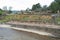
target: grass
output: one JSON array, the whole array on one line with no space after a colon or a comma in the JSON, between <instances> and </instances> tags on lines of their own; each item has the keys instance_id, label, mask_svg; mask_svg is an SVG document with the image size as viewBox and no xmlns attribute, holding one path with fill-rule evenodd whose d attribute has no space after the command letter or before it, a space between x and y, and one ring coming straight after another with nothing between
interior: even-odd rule
<instances>
[{"instance_id":1,"label":"grass","mask_svg":"<svg viewBox=\"0 0 60 40\"><path fill-rule=\"evenodd\" d=\"M56 17L57 24L60 24L60 17L58 17L57 19Z\"/></svg>"}]
</instances>

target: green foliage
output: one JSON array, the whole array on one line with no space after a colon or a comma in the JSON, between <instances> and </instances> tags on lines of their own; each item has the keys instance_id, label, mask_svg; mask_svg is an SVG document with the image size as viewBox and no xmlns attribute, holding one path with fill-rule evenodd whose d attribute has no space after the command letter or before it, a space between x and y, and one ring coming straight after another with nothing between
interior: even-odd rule
<instances>
[{"instance_id":1,"label":"green foliage","mask_svg":"<svg viewBox=\"0 0 60 40\"><path fill-rule=\"evenodd\" d=\"M2 15L3 10L1 8L0 11L0 15Z\"/></svg>"},{"instance_id":2,"label":"green foliage","mask_svg":"<svg viewBox=\"0 0 60 40\"><path fill-rule=\"evenodd\" d=\"M60 25L60 17L59 17L57 18L56 19L56 23Z\"/></svg>"},{"instance_id":3,"label":"green foliage","mask_svg":"<svg viewBox=\"0 0 60 40\"><path fill-rule=\"evenodd\" d=\"M60 0L54 0L58 3L60 3Z\"/></svg>"},{"instance_id":4,"label":"green foliage","mask_svg":"<svg viewBox=\"0 0 60 40\"><path fill-rule=\"evenodd\" d=\"M55 0L56 4L57 2L58 7L57 7L59 11L60 9L60 0Z\"/></svg>"},{"instance_id":5,"label":"green foliage","mask_svg":"<svg viewBox=\"0 0 60 40\"><path fill-rule=\"evenodd\" d=\"M9 9L9 13L12 13L11 9L10 11Z\"/></svg>"},{"instance_id":6,"label":"green foliage","mask_svg":"<svg viewBox=\"0 0 60 40\"><path fill-rule=\"evenodd\" d=\"M13 8L11 7L9 7L9 13L12 13L11 9Z\"/></svg>"},{"instance_id":7,"label":"green foliage","mask_svg":"<svg viewBox=\"0 0 60 40\"><path fill-rule=\"evenodd\" d=\"M54 1L53 1L49 7L50 10L54 13L55 13L59 10L60 12L60 0L56 0Z\"/></svg>"},{"instance_id":8,"label":"green foliage","mask_svg":"<svg viewBox=\"0 0 60 40\"><path fill-rule=\"evenodd\" d=\"M47 11L47 5L45 5L42 7L42 11Z\"/></svg>"},{"instance_id":9,"label":"green foliage","mask_svg":"<svg viewBox=\"0 0 60 40\"><path fill-rule=\"evenodd\" d=\"M36 10L36 5L33 5L32 8L32 10Z\"/></svg>"},{"instance_id":10,"label":"green foliage","mask_svg":"<svg viewBox=\"0 0 60 40\"><path fill-rule=\"evenodd\" d=\"M50 6L49 7L49 8L51 11L56 13L58 9L58 3L54 2L52 2Z\"/></svg>"},{"instance_id":11,"label":"green foliage","mask_svg":"<svg viewBox=\"0 0 60 40\"><path fill-rule=\"evenodd\" d=\"M41 8L41 7L40 3L38 3L32 6L32 11L34 11Z\"/></svg>"},{"instance_id":12,"label":"green foliage","mask_svg":"<svg viewBox=\"0 0 60 40\"><path fill-rule=\"evenodd\" d=\"M43 5L45 6L41 7L42 6L38 3L32 6L32 11L45 11L49 10L53 12L53 13L57 13L58 9L60 12L60 0L54 0L50 5L48 8L47 5Z\"/></svg>"}]
</instances>

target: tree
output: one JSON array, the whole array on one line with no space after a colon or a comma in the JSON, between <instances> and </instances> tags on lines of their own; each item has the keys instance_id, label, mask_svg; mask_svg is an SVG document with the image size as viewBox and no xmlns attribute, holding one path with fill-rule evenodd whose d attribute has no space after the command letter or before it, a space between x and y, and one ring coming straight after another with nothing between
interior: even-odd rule
<instances>
[{"instance_id":1,"label":"tree","mask_svg":"<svg viewBox=\"0 0 60 40\"><path fill-rule=\"evenodd\" d=\"M60 0L54 0L49 7L50 10L54 13L55 13L59 10L60 12Z\"/></svg>"},{"instance_id":2,"label":"tree","mask_svg":"<svg viewBox=\"0 0 60 40\"><path fill-rule=\"evenodd\" d=\"M55 0L55 2L60 3L60 0Z\"/></svg>"},{"instance_id":3,"label":"tree","mask_svg":"<svg viewBox=\"0 0 60 40\"><path fill-rule=\"evenodd\" d=\"M3 9L4 10L6 11L7 10L7 6L4 6Z\"/></svg>"},{"instance_id":4,"label":"tree","mask_svg":"<svg viewBox=\"0 0 60 40\"><path fill-rule=\"evenodd\" d=\"M27 12L31 11L28 7L26 10Z\"/></svg>"},{"instance_id":5,"label":"tree","mask_svg":"<svg viewBox=\"0 0 60 40\"><path fill-rule=\"evenodd\" d=\"M42 11L47 11L47 5L45 5L42 7Z\"/></svg>"},{"instance_id":6,"label":"tree","mask_svg":"<svg viewBox=\"0 0 60 40\"><path fill-rule=\"evenodd\" d=\"M9 7L9 10L13 9L11 8L13 7Z\"/></svg>"},{"instance_id":7,"label":"tree","mask_svg":"<svg viewBox=\"0 0 60 40\"><path fill-rule=\"evenodd\" d=\"M36 10L36 5L33 5L32 7L32 11Z\"/></svg>"},{"instance_id":8,"label":"tree","mask_svg":"<svg viewBox=\"0 0 60 40\"><path fill-rule=\"evenodd\" d=\"M55 2L56 2L58 6L58 10L60 11L60 0L55 0Z\"/></svg>"},{"instance_id":9,"label":"tree","mask_svg":"<svg viewBox=\"0 0 60 40\"><path fill-rule=\"evenodd\" d=\"M1 8L0 11L0 15L2 15L3 10Z\"/></svg>"},{"instance_id":10,"label":"tree","mask_svg":"<svg viewBox=\"0 0 60 40\"><path fill-rule=\"evenodd\" d=\"M50 10L54 13L56 13L59 8L57 7L59 7L57 2L54 1L54 3L53 1L49 7Z\"/></svg>"},{"instance_id":11,"label":"tree","mask_svg":"<svg viewBox=\"0 0 60 40\"><path fill-rule=\"evenodd\" d=\"M12 13L11 9L13 8L11 7L9 7L9 13Z\"/></svg>"},{"instance_id":12,"label":"tree","mask_svg":"<svg viewBox=\"0 0 60 40\"><path fill-rule=\"evenodd\" d=\"M37 11L38 9L38 12L41 7L40 3L38 3L32 6L32 11Z\"/></svg>"},{"instance_id":13,"label":"tree","mask_svg":"<svg viewBox=\"0 0 60 40\"><path fill-rule=\"evenodd\" d=\"M38 4L36 4L37 9L38 8L41 8L41 6L39 2Z\"/></svg>"}]
</instances>

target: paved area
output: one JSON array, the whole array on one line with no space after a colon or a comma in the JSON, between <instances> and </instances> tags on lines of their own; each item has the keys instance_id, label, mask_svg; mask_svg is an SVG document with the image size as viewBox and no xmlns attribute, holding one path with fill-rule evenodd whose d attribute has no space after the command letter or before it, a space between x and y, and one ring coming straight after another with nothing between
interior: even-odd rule
<instances>
[{"instance_id":1,"label":"paved area","mask_svg":"<svg viewBox=\"0 0 60 40\"><path fill-rule=\"evenodd\" d=\"M36 39L34 36L30 36L31 34L25 32L13 30L14 29L3 27L5 28L1 27L0 28L0 40L38 40L40 39Z\"/></svg>"},{"instance_id":2,"label":"paved area","mask_svg":"<svg viewBox=\"0 0 60 40\"><path fill-rule=\"evenodd\" d=\"M52 34L47 32L42 31L30 30L21 28L11 27L14 29L19 30L23 30L23 31L35 33L41 35L49 36L56 37Z\"/></svg>"},{"instance_id":3,"label":"paved area","mask_svg":"<svg viewBox=\"0 0 60 40\"><path fill-rule=\"evenodd\" d=\"M40 31L42 32L40 32L32 30L24 29L12 27L9 25L4 24L0 24L0 40L60 40L60 39L48 37L52 35L53 36L55 36L50 33ZM14 29L16 30L13 30ZM46 35L48 36L45 36Z\"/></svg>"},{"instance_id":4,"label":"paved area","mask_svg":"<svg viewBox=\"0 0 60 40\"><path fill-rule=\"evenodd\" d=\"M49 28L60 29L60 26L54 25L44 24L40 24L30 23L26 23L14 22L7 22L7 24L12 24L23 25L34 26L45 27Z\"/></svg>"},{"instance_id":5,"label":"paved area","mask_svg":"<svg viewBox=\"0 0 60 40\"><path fill-rule=\"evenodd\" d=\"M50 33L42 31L31 30L22 28L12 27L10 26L12 25L0 24L0 27L10 28L18 30L20 30L28 32L36 33L42 35L53 36L55 36Z\"/></svg>"}]
</instances>

